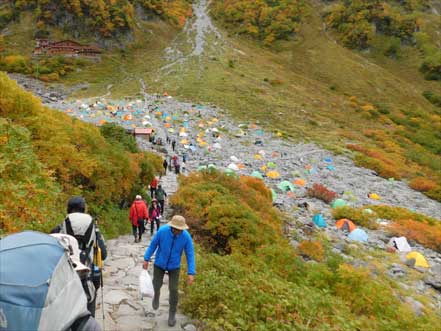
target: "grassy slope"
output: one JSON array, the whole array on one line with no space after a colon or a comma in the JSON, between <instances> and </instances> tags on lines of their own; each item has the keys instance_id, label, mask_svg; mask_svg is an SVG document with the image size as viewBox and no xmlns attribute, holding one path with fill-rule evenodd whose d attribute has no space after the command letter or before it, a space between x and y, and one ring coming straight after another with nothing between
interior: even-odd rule
<instances>
[{"instance_id":1,"label":"grassy slope","mask_svg":"<svg viewBox=\"0 0 441 331\"><path fill-rule=\"evenodd\" d=\"M400 129L384 116L377 119L364 112L356 112L350 105L349 96L357 96L360 105L367 103L380 103L387 106L393 115L408 117L409 110L416 110L437 131L440 125L438 116L431 115L439 111L422 97L421 93L427 89L441 94L440 83L425 81L417 69L421 60L416 50L404 49L403 59L397 61L386 58L377 52L362 54L344 48L335 41L331 32L323 31L321 19L318 14L321 8L310 8L297 41L281 43L275 46L277 52L261 48L251 41L226 36L226 46L211 51L201 59L191 59L184 64L175 66L166 76L157 70L164 64L163 51L177 35L178 40L186 38L167 24L160 22L137 22L133 37L134 42L123 52L106 53L101 62L67 77L66 84L73 84L86 81L90 83L90 89L78 92L77 97L86 96L105 95L110 84L112 94L117 97L137 94L139 90L139 78L145 79L152 93L166 91L183 99L214 103L228 110L230 114L241 120L259 120L267 129L281 130L288 136L298 139L315 141L339 152L346 143L361 142L370 145L379 145L363 131L367 128L389 133L395 142L403 139L393 132ZM412 163L409 167L411 173L429 174L439 182L439 172ZM403 145L392 150L402 156L407 151Z\"/></svg>"}]
</instances>

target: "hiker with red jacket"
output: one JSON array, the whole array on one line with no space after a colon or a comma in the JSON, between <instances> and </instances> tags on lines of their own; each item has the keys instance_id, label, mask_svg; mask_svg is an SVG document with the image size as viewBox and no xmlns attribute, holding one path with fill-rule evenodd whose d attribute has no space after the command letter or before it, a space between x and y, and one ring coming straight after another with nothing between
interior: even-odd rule
<instances>
[{"instance_id":1,"label":"hiker with red jacket","mask_svg":"<svg viewBox=\"0 0 441 331\"><path fill-rule=\"evenodd\" d=\"M135 243L141 241L142 235L144 231L144 221L149 218L149 214L145 203L140 195L137 195L135 200L132 205L130 209L130 213L129 218L132 224L132 231L135 238Z\"/></svg>"},{"instance_id":2,"label":"hiker with red jacket","mask_svg":"<svg viewBox=\"0 0 441 331\"><path fill-rule=\"evenodd\" d=\"M152 200L154 198L155 198L157 186L158 186L159 182L158 178L155 176L152 180L150 184L150 192Z\"/></svg>"},{"instance_id":3,"label":"hiker with red jacket","mask_svg":"<svg viewBox=\"0 0 441 331\"><path fill-rule=\"evenodd\" d=\"M153 235L155 222L156 224L156 230L158 231L160 226L160 222L161 210L157 200L153 198L152 203L149 209L149 218L151 233L151 235Z\"/></svg>"}]
</instances>

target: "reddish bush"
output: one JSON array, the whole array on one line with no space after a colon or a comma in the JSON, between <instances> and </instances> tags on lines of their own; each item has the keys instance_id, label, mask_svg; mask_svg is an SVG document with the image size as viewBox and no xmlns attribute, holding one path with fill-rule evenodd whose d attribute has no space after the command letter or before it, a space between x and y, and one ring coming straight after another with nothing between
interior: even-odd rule
<instances>
[{"instance_id":1,"label":"reddish bush","mask_svg":"<svg viewBox=\"0 0 441 331\"><path fill-rule=\"evenodd\" d=\"M337 198L337 193L334 192L326 188L324 185L315 183L313 187L308 189L307 194L309 197L313 197L321 200L327 203L330 203Z\"/></svg>"},{"instance_id":2,"label":"reddish bush","mask_svg":"<svg viewBox=\"0 0 441 331\"><path fill-rule=\"evenodd\" d=\"M435 182L427 178L421 177L415 177L409 184L409 186L413 189L418 191L425 192L429 191L433 189L437 186Z\"/></svg>"},{"instance_id":3,"label":"reddish bush","mask_svg":"<svg viewBox=\"0 0 441 331\"><path fill-rule=\"evenodd\" d=\"M425 223L412 220L398 220L388 226L388 231L397 236L404 236L408 238L417 242L425 247L432 249L438 252L441 252L441 226L437 224L431 225Z\"/></svg>"}]
</instances>

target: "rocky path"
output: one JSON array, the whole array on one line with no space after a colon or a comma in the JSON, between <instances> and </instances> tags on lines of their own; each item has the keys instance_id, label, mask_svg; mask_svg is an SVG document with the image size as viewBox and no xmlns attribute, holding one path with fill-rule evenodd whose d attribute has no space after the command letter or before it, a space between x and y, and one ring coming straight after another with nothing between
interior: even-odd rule
<instances>
[{"instance_id":1,"label":"rocky path","mask_svg":"<svg viewBox=\"0 0 441 331\"><path fill-rule=\"evenodd\" d=\"M101 290L98 295L96 317L104 330L141 331L168 331L193 330L197 329L189 321L187 317L180 313L176 314L177 324L173 327L169 327L167 323L168 317L168 276L164 277L164 285L161 290L160 306L158 310L153 310L151 304L151 298L140 299L138 288L138 278L142 269L143 255L151 240L150 232L148 230L140 243L134 243L134 239L131 235L127 235L107 241L108 256L104 264L104 305L102 304ZM177 188L176 174L169 172L161 180L162 185L169 196L176 192ZM167 223L170 207L166 206L165 216L161 223ZM152 276L153 262L149 268L149 272ZM104 306L104 321L102 310Z\"/></svg>"}]
</instances>

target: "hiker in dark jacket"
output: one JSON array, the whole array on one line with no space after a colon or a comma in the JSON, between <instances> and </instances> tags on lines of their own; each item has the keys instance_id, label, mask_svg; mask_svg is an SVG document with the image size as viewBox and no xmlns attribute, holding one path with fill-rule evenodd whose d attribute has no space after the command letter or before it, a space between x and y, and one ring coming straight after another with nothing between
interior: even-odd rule
<instances>
[{"instance_id":1,"label":"hiker in dark jacket","mask_svg":"<svg viewBox=\"0 0 441 331\"><path fill-rule=\"evenodd\" d=\"M163 282L164 274L168 272L169 282L169 310L168 325L172 327L176 324L176 313L178 301L178 290L180 267L182 253L185 252L187 262L188 278L187 282L190 286L193 281L195 273L195 262L194 249L191 235L187 232L188 227L185 222L185 218L176 214L169 223L161 228L155 235L145 253L143 267L146 271L149 266L149 262L153 254L156 252L154 267L153 277L154 297L152 302L152 306L156 311L159 307L160 292Z\"/></svg>"},{"instance_id":2,"label":"hiker in dark jacket","mask_svg":"<svg viewBox=\"0 0 441 331\"><path fill-rule=\"evenodd\" d=\"M167 171L168 163L166 158L165 157L163 161L164 175L168 174L167 173Z\"/></svg>"},{"instance_id":3,"label":"hiker in dark jacket","mask_svg":"<svg viewBox=\"0 0 441 331\"><path fill-rule=\"evenodd\" d=\"M129 219L131 220L132 226L132 231L134 238L134 242L136 243L141 241L143 232L145 231L144 222L148 219L149 215L146 204L142 199L141 195L137 195L130 209Z\"/></svg>"},{"instance_id":4,"label":"hiker in dark jacket","mask_svg":"<svg viewBox=\"0 0 441 331\"><path fill-rule=\"evenodd\" d=\"M81 251L81 262L94 271L94 258L97 247L101 250L101 259L105 260L107 256L107 251L103 237L96 226L92 218L89 214L85 213L86 209L86 203L84 197L77 196L69 199L67 207L67 216L64 222L52 229L51 233L61 233L68 234L74 237L78 240L79 248ZM95 315L96 291L99 288L100 284L98 280L90 278L82 279L82 283L88 300L88 309L94 318Z\"/></svg>"},{"instance_id":5,"label":"hiker in dark jacket","mask_svg":"<svg viewBox=\"0 0 441 331\"><path fill-rule=\"evenodd\" d=\"M156 193L156 198L158 201L160 208L160 212L162 216L164 214L165 198L167 197L167 193L163 189L161 184L159 184Z\"/></svg>"},{"instance_id":6,"label":"hiker in dark jacket","mask_svg":"<svg viewBox=\"0 0 441 331\"><path fill-rule=\"evenodd\" d=\"M156 223L156 230L158 231L160 226L160 222L161 210L158 204L157 199L153 199L151 205L149 209L149 219L150 225L151 235L153 235L154 230L154 226Z\"/></svg>"}]
</instances>

